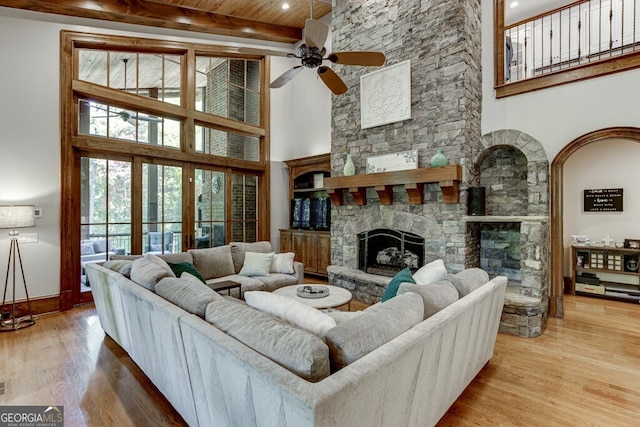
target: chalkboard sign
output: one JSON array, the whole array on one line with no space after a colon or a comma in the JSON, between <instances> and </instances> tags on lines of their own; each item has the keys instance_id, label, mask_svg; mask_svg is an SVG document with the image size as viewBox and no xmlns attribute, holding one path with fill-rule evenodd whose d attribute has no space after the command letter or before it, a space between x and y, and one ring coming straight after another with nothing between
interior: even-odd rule
<instances>
[{"instance_id":1,"label":"chalkboard sign","mask_svg":"<svg viewBox=\"0 0 640 427\"><path fill-rule=\"evenodd\" d=\"M617 189L600 189L584 190L584 212L623 212L623 191L622 187Z\"/></svg>"}]
</instances>

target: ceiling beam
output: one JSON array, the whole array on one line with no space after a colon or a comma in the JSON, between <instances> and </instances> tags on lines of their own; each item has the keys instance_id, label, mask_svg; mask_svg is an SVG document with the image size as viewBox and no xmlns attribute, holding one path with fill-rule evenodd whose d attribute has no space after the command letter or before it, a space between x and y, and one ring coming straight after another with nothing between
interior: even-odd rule
<instances>
[{"instance_id":1,"label":"ceiling beam","mask_svg":"<svg viewBox=\"0 0 640 427\"><path fill-rule=\"evenodd\" d=\"M286 43L295 43L302 38L302 30L294 27L275 25L170 5L140 0L47 0L43 1L27 0L0 0L0 6L54 14L72 16L164 28L262 40Z\"/></svg>"}]
</instances>

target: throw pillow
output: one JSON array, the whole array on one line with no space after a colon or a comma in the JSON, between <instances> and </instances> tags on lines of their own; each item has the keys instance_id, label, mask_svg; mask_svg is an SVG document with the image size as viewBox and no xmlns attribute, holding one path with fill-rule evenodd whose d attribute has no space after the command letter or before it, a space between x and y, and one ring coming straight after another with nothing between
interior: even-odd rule
<instances>
[{"instance_id":1,"label":"throw pillow","mask_svg":"<svg viewBox=\"0 0 640 427\"><path fill-rule=\"evenodd\" d=\"M172 303L190 313L195 314L204 319L206 306L211 302L222 298L219 294L200 282L199 280L187 273L183 273L182 278L164 278L158 282L155 288L157 294Z\"/></svg>"},{"instance_id":2,"label":"throw pillow","mask_svg":"<svg viewBox=\"0 0 640 427\"><path fill-rule=\"evenodd\" d=\"M290 274L294 274L294 261L295 253L290 252L284 253L274 254L270 272L275 273Z\"/></svg>"},{"instance_id":3,"label":"throw pillow","mask_svg":"<svg viewBox=\"0 0 640 427\"><path fill-rule=\"evenodd\" d=\"M373 306L349 320L345 321L328 331L325 337L329 347L332 366L334 371L342 368L354 362L379 347L397 337L423 320L423 302L419 295L412 292L395 297L386 303Z\"/></svg>"},{"instance_id":4,"label":"throw pillow","mask_svg":"<svg viewBox=\"0 0 640 427\"><path fill-rule=\"evenodd\" d=\"M127 260L112 260L106 261L103 265L103 267L108 268L121 274L128 278L130 277L131 267L133 261Z\"/></svg>"},{"instance_id":5,"label":"throw pillow","mask_svg":"<svg viewBox=\"0 0 640 427\"><path fill-rule=\"evenodd\" d=\"M268 292L262 291L248 291L244 293L244 299L247 304L259 310L273 315L280 319L320 337L324 339L327 331L336 326L336 321L328 315L297 300Z\"/></svg>"},{"instance_id":6,"label":"throw pillow","mask_svg":"<svg viewBox=\"0 0 640 427\"><path fill-rule=\"evenodd\" d=\"M191 263L185 262L175 263L167 262L167 263L175 275L177 277L181 277L184 272L188 273L200 280L202 283L206 284L206 280L204 278Z\"/></svg>"},{"instance_id":7,"label":"throw pillow","mask_svg":"<svg viewBox=\"0 0 640 427\"><path fill-rule=\"evenodd\" d=\"M447 271L445 267L444 262L441 258L425 265L413 274L413 278L416 284L420 285L424 285L435 282L443 279L447 275Z\"/></svg>"},{"instance_id":8,"label":"throw pillow","mask_svg":"<svg viewBox=\"0 0 640 427\"><path fill-rule=\"evenodd\" d=\"M487 272L479 268L468 268L454 275L447 275L445 279L450 281L458 291L460 299L489 281L489 277Z\"/></svg>"},{"instance_id":9,"label":"throw pillow","mask_svg":"<svg viewBox=\"0 0 640 427\"><path fill-rule=\"evenodd\" d=\"M425 285L417 285L406 283L401 284L398 291L398 296L407 293L416 293L422 297L424 306L424 319L426 319L454 302L458 300L458 292L451 282L444 280Z\"/></svg>"},{"instance_id":10,"label":"throw pillow","mask_svg":"<svg viewBox=\"0 0 640 427\"><path fill-rule=\"evenodd\" d=\"M272 252L269 253L245 252L244 262L242 268L238 274L244 276L252 277L259 276L268 276L270 271L274 253Z\"/></svg>"},{"instance_id":11,"label":"throw pillow","mask_svg":"<svg viewBox=\"0 0 640 427\"><path fill-rule=\"evenodd\" d=\"M406 282L410 283L415 284L412 274L408 267L400 271L395 275L387 286L381 298L381 301L384 302L396 296L400 284Z\"/></svg>"},{"instance_id":12,"label":"throw pillow","mask_svg":"<svg viewBox=\"0 0 640 427\"><path fill-rule=\"evenodd\" d=\"M329 376L330 368L328 347L320 338L308 332L290 325L269 314L257 310L247 305L220 298L210 303L206 309L205 320L242 343L306 380L312 382L317 382Z\"/></svg>"},{"instance_id":13,"label":"throw pillow","mask_svg":"<svg viewBox=\"0 0 640 427\"><path fill-rule=\"evenodd\" d=\"M155 255L147 253L144 256L133 261L131 268L131 280L148 289L155 293L155 284L165 277L175 277L175 275L167 263Z\"/></svg>"},{"instance_id":14,"label":"throw pillow","mask_svg":"<svg viewBox=\"0 0 640 427\"><path fill-rule=\"evenodd\" d=\"M206 280L225 276L234 275L235 273L231 250L230 246L226 245L212 248L198 249L190 249L189 251L193 258L193 264Z\"/></svg>"},{"instance_id":15,"label":"throw pillow","mask_svg":"<svg viewBox=\"0 0 640 427\"><path fill-rule=\"evenodd\" d=\"M82 243L81 246L81 255L90 255L95 254L94 246L93 243Z\"/></svg>"},{"instance_id":16,"label":"throw pillow","mask_svg":"<svg viewBox=\"0 0 640 427\"><path fill-rule=\"evenodd\" d=\"M244 259L246 252L269 253L274 252L269 241L261 241L250 243L242 242L232 242L228 244L230 248L233 261L234 273L231 274L238 274L244 264Z\"/></svg>"}]
</instances>

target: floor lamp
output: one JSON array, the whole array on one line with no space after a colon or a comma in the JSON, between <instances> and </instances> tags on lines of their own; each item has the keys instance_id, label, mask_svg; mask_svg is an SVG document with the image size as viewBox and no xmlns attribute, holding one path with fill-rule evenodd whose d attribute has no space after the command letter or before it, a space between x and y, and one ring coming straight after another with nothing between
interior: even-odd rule
<instances>
[{"instance_id":1,"label":"floor lamp","mask_svg":"<svg viewBox=\"0 0 640 427\"><path fill-rule=\"evenodd\" d=\"M13 205L11 206L0 206L0 228L5 229L10 229L10 246L2 305L0 328L0 332L13 331L25 328L35 324L35 320L32 315L31 307L22 263L18 241L18 234L17 228L34 227L35 223L34 206L30 205ZM16 317L16 264L19 263L20 271L21 275L27 302L28 314L20 317ZM11 272L12 299L11 304L7 304L6 298L8 289L10 284L9 277ZM11 310L10 314L4 308L11 306Z\"/></svg>"}]
</instances>

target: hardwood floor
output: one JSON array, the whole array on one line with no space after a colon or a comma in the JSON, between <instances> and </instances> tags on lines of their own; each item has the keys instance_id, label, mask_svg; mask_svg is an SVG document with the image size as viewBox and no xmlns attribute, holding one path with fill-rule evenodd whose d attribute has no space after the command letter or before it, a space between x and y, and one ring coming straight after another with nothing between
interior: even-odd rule
<instances>
[{"instance_id":1,"label":"hardwood floor","mask_svg":"<svg viewBox=\"0 0 640 427\"><path fill-rule=\"evenodd\" d=\"M527 339L499 333L493 358L440 421L439 426L631 426L640 424L640 307L634 304L566 295L565 300L565 319L549 319L547 328L541 337ZM66 426L185 426L182 419L118 345L102 333L95 310L91 305L73 310L39 317L35 326L16 332L0 334L0 405L64 405ZM352 304L352 310L362 307Z\"/></svg>"}]
</instances>

